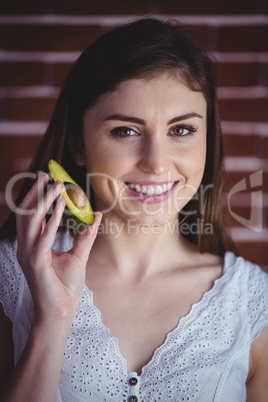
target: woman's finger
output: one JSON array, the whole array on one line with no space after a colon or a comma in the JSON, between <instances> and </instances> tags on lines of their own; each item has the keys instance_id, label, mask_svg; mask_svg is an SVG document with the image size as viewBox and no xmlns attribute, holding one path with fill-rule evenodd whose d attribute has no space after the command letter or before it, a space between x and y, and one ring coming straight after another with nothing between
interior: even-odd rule
<instances>
[{"instance_id":1,"label":"woman's finger","mask_svg":"<svg viewBox=\"0 0 268 402\"><path fill-rule=\"evenodd\" d=\"M35 182L18 207L16 212L18 213L18 212L22 215L28 215L32 213L36 206L39 198L42 193L44 194L44 191L47 184L49 180L49 177L47 173L43 172L39 177L37 181Z\"/></svg>"},{"instance_id":2,"label":"woman's finger","mask_svg":"<svg viewBox=\"0 0 268 402\"><path fill-rule=\"evenodd\" d=\"M62 188L62 182L56 182L43 198L39 202L36 208L36 212L28 219L27 224L27 231L25 234L25 241L28 245L28 246L32 247L38 242L39 238L43 231L45 226L45 219L48 212L52 204L59 195Z\"/></svg>"},{"instance_id":3,"label":"woman's finger","mask_svg":"<svg viewBox=\"0 0 268 402\"><path fill-rule=\"evenodd\" d=\"M49 190L44 196L42 199L40 199L37 205L36 210L36 214L37 214L42 218L44 218L47 214L52 204L59 195L62 189L63 184L61 181L57 181Z\"/></svg>"},{"instance_id":4,"label":"woman's finger","mask_svg":"<svg viewBox=\"0 0 268 402\"><path fill-rule=\"evenodd\" d=\"M74 255L81 261L84 266L86 265L89 255L91 249L97 235L98 229L102 218L102 214L100 212L96 212L95 214L94 223L90 226L85 229L79 234L76 242L74 246L69 252L70 253Z\"/></svg>"},{"instance_id":5,"label":"woman's finger","mask_svg":"<svg viewBox=\"0 0 268 402\"><path fill-rule=\"evenodd\" d=\"M48 184L49 177L46 173L42 173L26 195L21 203L17 208L15 212L16 216L16 227L18 239L18 244L17 257L19 261L23 261L23 259L27 258L27 251L29 248L27 242L28 225L28 221L35 211L38 199L45 190L45 186Z\"/></svg>"},{"instance_id":6,"label":"woman's finger","mask_svg":"<svg viewBox=\"0 0 268 402\"><path fill-rule=\"evenodd\" d=\"M38 202L38 199L43 192L44 194L45 186L47 185L49 178L47 174L43 173L34 184L26 195L21 203L17 208L15 212L16 214L16 224L17 232L18 236L21 240L24 239L25 234L25 230L27 226L25 220L29 218L35 212L36 206Z\"/></svg>"},{"instance_id":7,"label":"woman's finger","mask_svg":"<svg viewBox=\"0 0 268 402\"><path fill-rule=\"evenodd\" d=\"M60 196L58 200L55 208L52 214L44 228L36 246L36 251L42 251L42 253L44 253L48 252L51 248L54 242L57 231L63 214L66 202L65 201L64 197Z\"/></svg>"}]
</instances>

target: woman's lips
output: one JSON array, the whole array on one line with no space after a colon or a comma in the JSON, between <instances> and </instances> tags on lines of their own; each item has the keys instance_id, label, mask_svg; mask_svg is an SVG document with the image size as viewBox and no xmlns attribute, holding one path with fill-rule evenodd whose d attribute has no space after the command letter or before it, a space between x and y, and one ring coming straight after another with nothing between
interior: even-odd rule
<instances>
[{"instance_id":1,"label":"woman's lips","mask_svg":"<svg viewBox=\"0 0 268 402\"><path fill-rule=\"evenodd\" d=\"M178 182L161 182L155 183L151 182L147 182L131 183L127 182L126 184L131 194L141 202L150 203L158 203L162 202L168 198L171 194L175 188Z\"/></svg>"}]
</instances>

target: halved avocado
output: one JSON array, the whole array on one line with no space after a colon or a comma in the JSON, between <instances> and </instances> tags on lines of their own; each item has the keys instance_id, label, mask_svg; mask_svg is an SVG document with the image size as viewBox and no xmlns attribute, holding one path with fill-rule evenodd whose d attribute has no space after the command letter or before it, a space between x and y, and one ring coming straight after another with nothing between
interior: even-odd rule
<instances>
[{"instance_id":1,"label":"halved avocado","mask_svg":"<svg viewBox=\"0 0 268 402\"><path fill-rule=\"evenodd\" d=\"M49 170L54 181L60 180L63 184L61 195L65 198L67 206L72 213L81 221L87 224L92 224L94 220L93 212L90 204L85 193L75 182L64 169L60 164L55 161L56 160L51 159L48 164Z\"/></svg>"}]
</instances>

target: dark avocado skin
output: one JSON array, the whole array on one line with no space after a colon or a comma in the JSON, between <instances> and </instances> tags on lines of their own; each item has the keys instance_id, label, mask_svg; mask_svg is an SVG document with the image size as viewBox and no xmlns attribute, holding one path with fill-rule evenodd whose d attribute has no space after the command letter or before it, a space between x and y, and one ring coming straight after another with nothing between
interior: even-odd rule
<instances>
[{"instance_id":1,"label":"dark avocado skin","mask_svg":"<svg viewBox=\"0 0 268 402\"><path fill-rule=\"evenodd\" d=\"M73 215L81 221L89 225L94 222L94 217L93 213L92 208L88 200L87 201L85 207L82 209L78 209L74 204L68 195L65 187L64 183L72 183L77 186L78 186L61 165L55 161L56 160L51 159L48 164L48 168L52 177L54 181L60 180L64 184L62 189L61 194L66 200L66 205Z\"/></svg>"}]
</instances>

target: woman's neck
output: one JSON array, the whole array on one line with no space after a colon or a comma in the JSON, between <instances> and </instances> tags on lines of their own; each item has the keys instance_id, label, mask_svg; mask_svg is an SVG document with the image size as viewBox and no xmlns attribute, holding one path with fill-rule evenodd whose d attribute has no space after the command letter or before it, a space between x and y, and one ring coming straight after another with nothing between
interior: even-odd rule
<instances>
[{"instance_id":1,"label":"woman's neck","mask_svg":"<svg viewBox=\"0 0 268 402\"><path fill-rule=\"evenodd\" d=\"M96 266L103 271L107 269L112 270L126 280L140 280L161 271L167 267L178 267L178 263L183 263L184 259L188 259L189 253L194 251L194 246L191 245L179 235L178 224L178 220L169 221L165 225L151 224L139 224L134 220L112 219L108 216L104 216L99 229L99 234L94 244L89 261L90 265Z\"/></svg>"}]
</instances>

